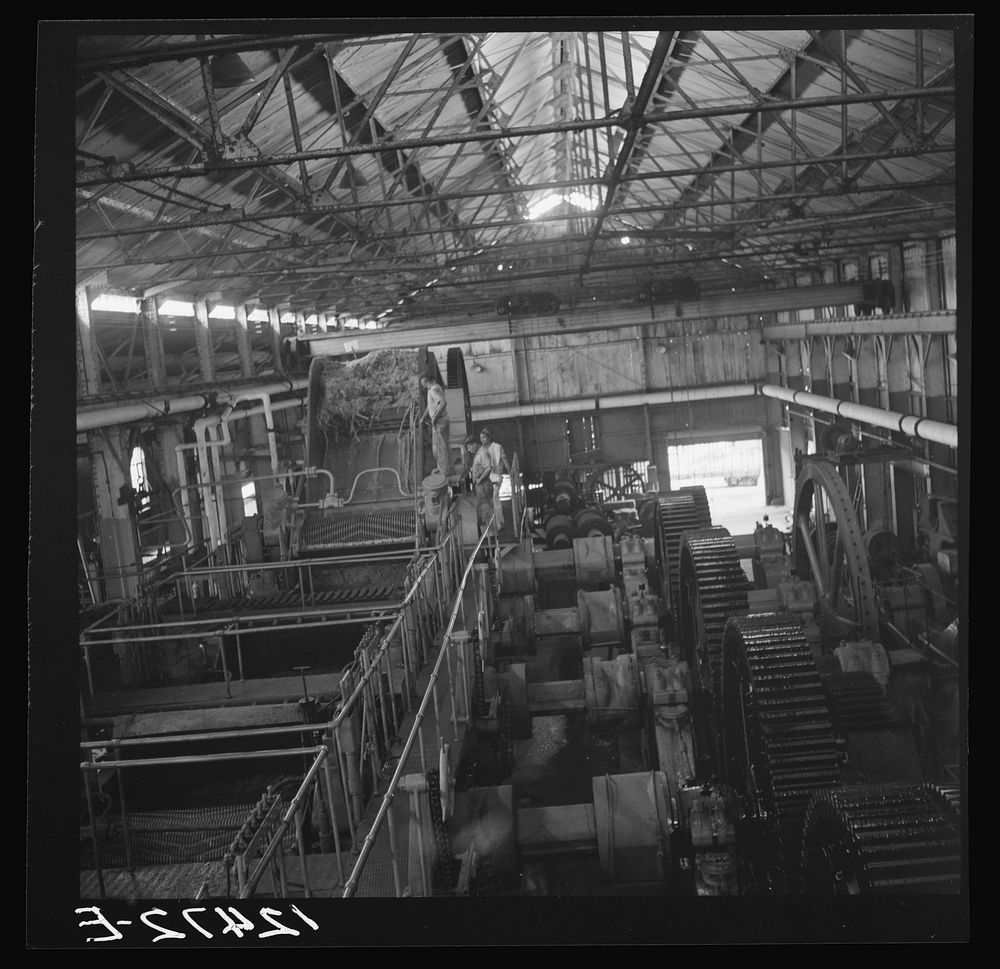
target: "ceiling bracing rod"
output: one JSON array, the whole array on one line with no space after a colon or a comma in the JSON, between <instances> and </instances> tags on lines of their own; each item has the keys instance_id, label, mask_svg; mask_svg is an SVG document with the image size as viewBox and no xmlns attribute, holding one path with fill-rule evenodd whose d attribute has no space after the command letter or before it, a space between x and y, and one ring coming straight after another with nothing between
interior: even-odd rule
<instances>
[{"instance_id":1,"label":"ceiling bracing rod","mask_svg":"<svg viewBox=\"0 0 1000 969\"><path fill-rule=\"evenodd\" d=\"M503 128L487 131L459 132L432 138L402 139L370 145L358 145L284 153L252 159L217 159L194 165L169 166L159 169L137 170L127 165L87 166L77 171L76 186L83 187L111 182L127 182L172 177L200 177L211 171L231 171L291 164L300 160L311 161L425 147L448 147L468 142L482 142L572 131L610 127L607 119L579 119L571 122ZM673 121L790 110L794 108L806 109L882 101L897 101L933 97L952 97L957 89L949 85L939 87L909 88L865 94L847 94L790 100L753 102L689 109L674 109L650 112L639 119L646 124L668 124Z\"/></svg>"}]
</instances>

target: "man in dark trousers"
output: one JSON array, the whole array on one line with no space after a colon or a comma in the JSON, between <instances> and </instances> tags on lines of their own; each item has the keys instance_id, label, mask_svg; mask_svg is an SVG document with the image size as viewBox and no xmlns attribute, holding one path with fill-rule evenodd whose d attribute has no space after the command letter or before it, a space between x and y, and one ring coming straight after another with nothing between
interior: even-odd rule
<instances>
[{"instance_id":1,"label":"man in dark trousers","mask_svg":"<svg viewBox=\"0 0 1000 969\"><path fill-rule=\"evenodd\" d=\"M510 474L510 468L502 446L492 440L492 434L488 428L481 428L480 433L480 447L473 460L472 477L478 500L478 514L481 527L489 518L492 512L496 517L496 528L498 532L503 526L503 512L500 496L500 487L504 473Z\"/></svg>"},{"instance_id":2,"label":"man in dark trousers","mask_svg":"<svg viewBox=\"0 0 1000 969\"><path fill-rule=\"evenodd\" d=\"M419 420L429 419L432 432L432 449L439 472L446 478L450 476L449 445L450 422L447 412L445 392L432 371L427 369L420 377L420 384L427 394L427 404Z\"/></svg>"}]
</instances>

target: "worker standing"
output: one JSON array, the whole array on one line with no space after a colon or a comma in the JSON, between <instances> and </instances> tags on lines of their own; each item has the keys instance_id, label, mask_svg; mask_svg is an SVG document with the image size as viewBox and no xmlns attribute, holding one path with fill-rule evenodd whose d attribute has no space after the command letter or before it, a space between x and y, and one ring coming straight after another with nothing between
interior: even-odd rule
<instances>
[{"instance_id":1,"label":"worker standing","mask_svg":"<svg viewBox=\"0 0 1000 969\"><path fill-rule=\"evenodd\" d=\"M480 444L479 439L476 434L469 434L465 439L464 443L461 475L462 487L462 491L474 493L476 490L472 473L472 469L475 457L479 449Z\"/></svg>"},{"instance_id":2,"label":"worker standing","mask_svg":"<svg viewBox=\"0 0 1000 969\"><path fill-rule=\"evenodd\" d=\"M419 420L429 419L432 432L432 450L437 466L437 470L447 479L450 473L449 460L449 441L450 423L447 411L445 392L432 370L426 370L421 374L420 384L427 394L427 404Z\"/></svg>"},{"instance_id":3,"label":"worker standing","mask_svg":"<svg viewBox=\"0 0 1000 969\"><path fill-rule=\"evenodd\" d=\"M488 428L481 428L480 433L480 447L473 460L472 477L478 500L478 513L480 525L484 524L489 518L491 512L495 514L497 531L503 528L503 510L500 497L500 487L504 473L510 474L510 468L502 446L492 440L492 434Z\"/></svg>"}]
</instances>

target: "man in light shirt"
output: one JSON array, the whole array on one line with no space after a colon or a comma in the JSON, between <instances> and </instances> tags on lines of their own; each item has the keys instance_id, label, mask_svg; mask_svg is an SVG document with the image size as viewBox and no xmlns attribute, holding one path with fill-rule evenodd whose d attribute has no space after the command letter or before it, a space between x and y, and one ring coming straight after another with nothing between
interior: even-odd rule
<instances>
[{"instance_id":1,"label":"man in light shirt","mask_svg":"<svg viewBox=\"0 0 1000 969\"><path fill-rule=\"evenodd\" d=\"M449 458L449 442L450 422L447 412L445 392L432 371L427 369L420 377L420 384L427 394L427 404L419 420L429 419L432 432L432 450L437 466L437 470L447 479L450 473Z\"/></svg>"},{"instance_id":2,"label":"man in light shirt","mask_svg":"<svg viewBox=\"0 0 1000 969\"><path fill-rule=\"evenodd\" d=\"M492 434L488 428L481 428L480 433L480 447L473 460L472 477L478 500L478 514L481 527L488 520L491 512L495 514L497 531L503 527L503 512L500 496L500 486L504 472L510 475L510 468L502 446L492 440Z\"/></svg>"}]
</instances>

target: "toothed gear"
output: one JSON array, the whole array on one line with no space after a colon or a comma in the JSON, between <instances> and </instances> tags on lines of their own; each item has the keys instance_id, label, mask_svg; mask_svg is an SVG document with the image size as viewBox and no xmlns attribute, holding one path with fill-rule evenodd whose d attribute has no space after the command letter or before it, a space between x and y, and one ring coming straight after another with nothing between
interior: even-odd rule
<instances>
[{"instance_id":1,"label":"toothed gear","mask_svg":"<svg viewBox=\"0 0 1000 969\"><path fill-rule=\"evenodd\" d=\"M961 853L958 815L947 794L929 784L886 784L851 786L818 793L812 798L805 817L802 856L802 885L804 893L831 895L869 894L958 893L961 888Z\"/></svg>"},{"instance_id":2,"label":"toothed gear","mask_svg":"<svg viewBox=\"0 0 1000 969\"><path fill-rule=\"evenodd\" d=\"M680 558L679 597L678 609L682 644L685 656L692 671L697 670L703 687L718 700L721 692L722 645L725 624L730 617L745 615L748 611L748 581L742 568L734 542L727 529L717 527L687 532L683 535Z\"/></svg>"},{"instance_id":3,"label":"toothed gear","mask_svg":"<svg viewBox=\"0 0 1000 969\"><path fill-rule=\"evenodd\" d=\"M684 532L711 527L711 519L706 495L702 501L703 489L699 495L694 489L685 491L669 492L658 497L655 531L656 557L660 570L660 578L668 604L675 610L679 594L679 568L681 541Z\"/></svg>"},{"instance_id":4,"label":"toothed gear","mask_svg":"<svg viewBox=\"0 0 1000 969\"><path fill-rule=\"evenodd\" d=\"M807 642L798 623L777 613L731 618L726 625L723 640L722 703L724 762L729 784L741 795L745 811L763 834L756 875L762 890L774 893L797 893L803 819L812 795L837 785L840 775L839 756L823 684Z\"/></svg>"}]
</instances>

